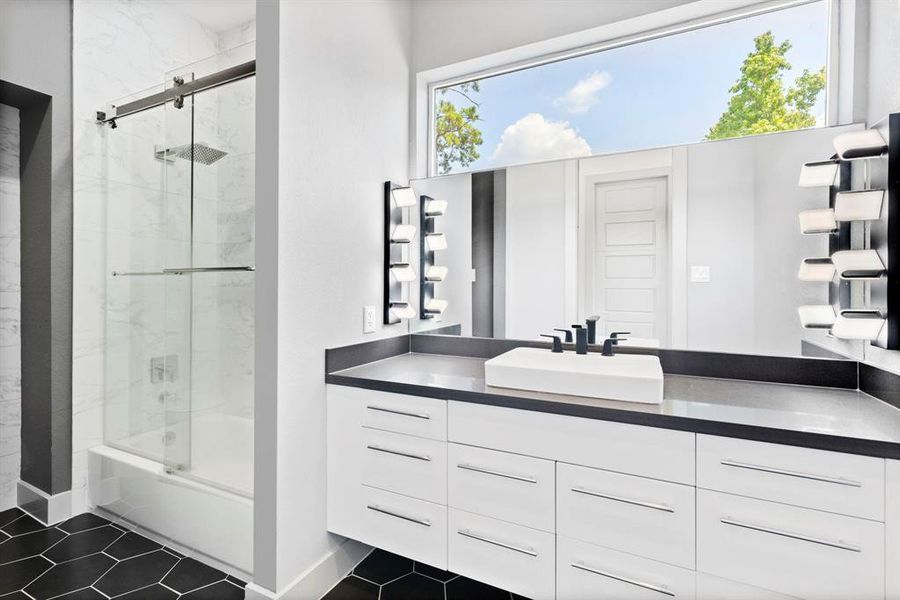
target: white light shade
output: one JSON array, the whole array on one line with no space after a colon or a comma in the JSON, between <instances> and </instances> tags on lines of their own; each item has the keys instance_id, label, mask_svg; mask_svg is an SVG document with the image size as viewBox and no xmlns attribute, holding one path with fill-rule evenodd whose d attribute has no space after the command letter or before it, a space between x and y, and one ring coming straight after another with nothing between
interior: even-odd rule
<instances>
[{"instance_id":1,"label":"white light shade","mask_svg":"<svg viewBox=\"0 0 900 600\"><path fill-rule=\"evenodd\" d=\"M434 199L430 199L425 202L424 209L425 215L430 217L443 215L446 211L448 205L447 201Z\"/></svg>"},{"instance_id":2,"label":"white light shade","mask_svg":"<svg viewBox=\"0 0 900 600\"><path fill-rule=\"evenodd\" d=\"M444 266L429 266L426 272L425 278L427 281L438 282L444 281L448 272L448 268Z\"/></svg>"},{"instance_id":3,"label":"white light shade","mask_svg":"<svg viewBox=\"0 0 900 600\"><path fill-rule=\"evenodd\" d=\"M414 239L416 232L416 226L404 224L399 224L394 229L391 235L391 242L398 243L409 243Z\"/></svg>"},{"instance_id":4,"label":"white light shade","mask_svg":"<svg viewBox=\"0 0 900 600\"><path fill-rule=\"evenodd\" d=\"M887 148L887 144L882 136L878 131L871 129L846 133L839 135L835 138L833 143L839 157L844 160L849 160L875 157L879 156L885 152Z\"/></svg>"},{"instance_id":5,"label":"white light shade","mask_svg":"<svg viewBox=\"0 0 900 600\"><path fill-rule=\"evenodd\" d=\"M806 163L802 166L798 185L801 187L813 187L830 186L835 184L838 177L838 163L832 160Z\"/></svg>"},{"instance_id":6,"label":"white light shade","mask_svg":"<svg viewBox=\"0 0 900 600\"><path fill-rule=\"evenodd\" d=\"M831 329L831 334L839 339L867 340L871 341L877 339L886 320L876 311L864 310L843 310L837 317Z\"/></svg>"},{"instance_id":7,"label":"white light shade","mask_svg":"<svg viewBox=\"0 0 900 600\"><path fill-rule=\"evenodd\" d=\"M859 191L838 192L836 196L834 213L837 221L877 220L880 218L885 194L885 190L865 190Z\"/></svg>"},{"instance_id":8,"label":"white light shade","mask_svg":"<svg viewBox=\"0 0 900 600\"><path fill-rule=\"evenodd\" d=\"M390 310L393 315L401 319L410 319L416 317L416 312L412 305L406 302L392 302L390 305Z\"/></svg>"},{"instance_id":9,"label":"white light shade","mask_svg":"<svg viewBox=\"0 0 900 600\"><path fill-rule=\"evenodd\" d=\"M843 279L876 279L882 276L885 270L883 263L875 250L847 250L834 253L831 258L839 277Z\"/></svg>"},{"instance_id":10,"label":"white light shade","mask_svg":"<svg viewBox=\"0 0 900 600\"><path fill-rule=\"evenodd\" d=\"M802 326L805 328L829 328L834 324L836 317L834 309L832 305L804 305L798 307L798 312Z\"/></svg>"},{"instance_id":11,"label":"white light shade","mask_svg":"<svg viewBox=\"0 0 900 600\"><path fill-rule=\"evenodd\" d=\"M806 234L812 234L831 233L836 232L838 228L835 216L835 211L830 208L825 209L816 209L803 211L799 213L799 218L801 233Z\"/></svg>"},{"instance_id":12,"label":"white light shade","mask_svg":"<svg viewBox=\"0 0 900 600\"><path fill-rule=\"evenodd\" d=\"M441 299L432 299L427 301L425 305L425 312L432 314L441 314L445 311L448 306L448 301Z\"/></svg>"},{"instance_id":13,"label":"white light shade","mask_svg":"<svg viewBox=\"0 0 900 600\"><path fill-rule=\"evenodd\" d=\"M443 233L430 233L426 235L426 245L429 251L444 250L447 248L447 243L446 238Z\"/></svg>"},{"instance_id":14,"label":"white light shade","mask_svg":"<svg viewBox=\"0 0 900 600\"><path fill-rule=\"evenodd\" d=\"M414 190L410 187L403 187L392 190L391 194L395 204L398 207L407 207L416 205L417 199Z\"/></svg>"},{"instance_id":15,"label":"white light shade","mask_svg":"<svg viewBox=\"0 0 900 600\"><path fill-rule=\"evenodd\" d=\"M807 258L802 261L798 275L799 280L810 282L831 282L834 278L836 270L830 258Z\"/></svg>"},{"instance_id":16,"label":"white light shade","mask_svg":"<svg viewBox=\"0 0 900 600\"><path fill-rule=\"evenodd\" d=\"M410 282L416 280L416 274L413 268L407 263L391 264L390 270L399 282Z\"/></svg>"}]
</instances>

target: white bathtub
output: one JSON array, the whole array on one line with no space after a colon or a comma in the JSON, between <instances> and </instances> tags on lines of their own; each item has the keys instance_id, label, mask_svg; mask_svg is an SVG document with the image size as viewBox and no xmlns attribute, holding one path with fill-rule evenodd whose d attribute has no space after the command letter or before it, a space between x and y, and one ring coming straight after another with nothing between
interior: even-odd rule
<instances>
[{"instance_id":1,"label":"white bathtub","mask_svg":"<svg viewBox=\"0 0 900 600\"><path fill-rule=\"evenodd\" d=\"M252 420L224 415L207 415L197 417L191 425L192 468L184 474L168 474L160 462L112 446L98 446L89 450L89 500L90 504L187 549L205 556L248 578L252 573L253 522L252 470ZM145 433L128 440L128 445L139 452L143 440L159 440L164 431Z\"/></svg>"}]
</instances>

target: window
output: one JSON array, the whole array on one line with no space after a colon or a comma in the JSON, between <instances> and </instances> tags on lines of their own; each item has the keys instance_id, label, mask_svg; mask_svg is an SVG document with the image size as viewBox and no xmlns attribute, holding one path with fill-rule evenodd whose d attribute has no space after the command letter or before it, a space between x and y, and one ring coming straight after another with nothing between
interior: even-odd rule
<instances>
[{"instance_id":1,"label":"window","mask_svg":"<svg viewBox=\"0 0 900 600\"><path fill-rule=\"evenodd\" d=\"M806 128L825 125L825 68L828 51L828 1L813 2L483 78L433 88L432 161L434 175L567 158Z\"/></svg>"}]
</instances>

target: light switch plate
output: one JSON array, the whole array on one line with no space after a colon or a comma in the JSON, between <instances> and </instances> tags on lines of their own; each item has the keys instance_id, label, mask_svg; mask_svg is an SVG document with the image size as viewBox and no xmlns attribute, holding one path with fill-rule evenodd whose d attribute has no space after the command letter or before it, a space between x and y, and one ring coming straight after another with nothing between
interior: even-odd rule
<instances>
[{"instance_id":1,"label":"light switch plate","mask_svg":"<svg viewBox=\"0 0 900 600\"><path fill-rule=\"evenodd\" d=\"M691 282L698 283L703 283L710 282L710 266L692 265L691 268Z\"/></svg>"},{"instance_id":2,"label":"light switch plate","mask_svg":"<svg viewBox=\"0 0 900 600\"><path fill-rule=\"evenodd\" d=\"M372 305L364 306L364 324L363 333L374 333L376 330L376 306Z\"/></svg>"}]
</instances>

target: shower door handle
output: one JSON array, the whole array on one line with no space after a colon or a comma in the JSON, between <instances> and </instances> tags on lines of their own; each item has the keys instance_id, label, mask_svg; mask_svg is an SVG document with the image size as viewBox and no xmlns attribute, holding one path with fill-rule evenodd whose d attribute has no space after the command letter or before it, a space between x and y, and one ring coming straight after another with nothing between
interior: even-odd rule
<instances>
[{"instance_id":1,"label":"shower door handle","mask_svg":"<svg viewBox=\"0 0 900 600\"><path fill-rule=\"evenodd\" d=\"M163 274L185 274L194 273L217 272L226 272L237 271L250 272L255 271L255 267L251 265L252 266L230 266L208 267L194 267L172 268L167 268L163 269Z\"/></svg>"}]
</instances>

